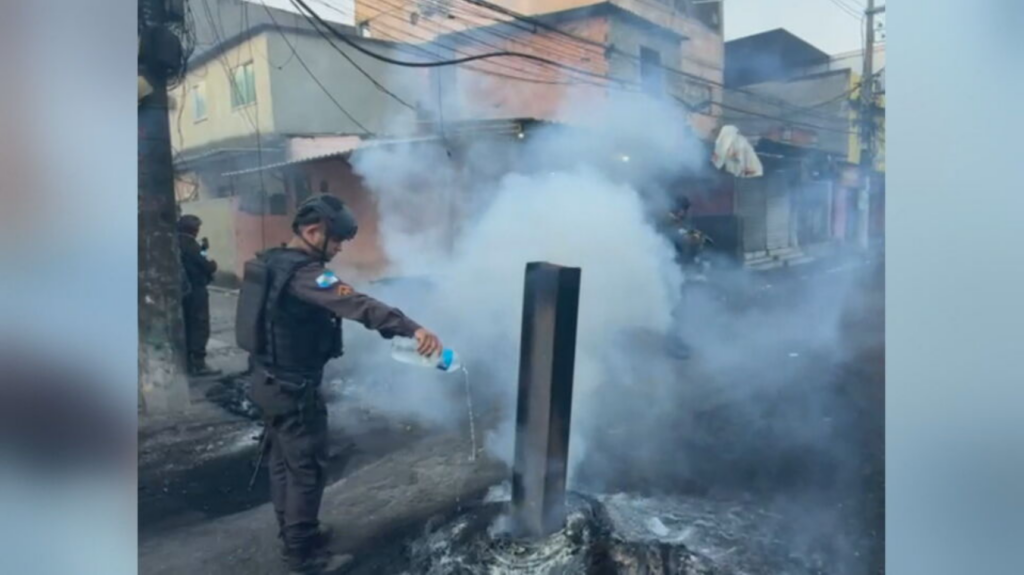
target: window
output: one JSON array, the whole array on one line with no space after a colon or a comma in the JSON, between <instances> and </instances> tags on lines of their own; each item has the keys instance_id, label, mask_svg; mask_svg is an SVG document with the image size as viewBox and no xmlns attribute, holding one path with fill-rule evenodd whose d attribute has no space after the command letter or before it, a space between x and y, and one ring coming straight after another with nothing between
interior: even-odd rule
<instances>
[{"instance_id":1,"label":"window","mask_svg":"<svg viewBox=\"0 0 1024 575\"><path fill-rule=\"evenodd\" d=\"M237 108L249 105L256 101L256 93L253 63L250 62L237 67L232 71L231 88L232 107Z\"/></svg>"},{"instance_id":2,"label":"window","mask_svg":"<svg viewBox=\"0 0 1024 575\"><path fill-rule=\"evenodd\" d=\"M294 191L295 199L295 204L298 205L310 197L312 194L308 178L303 174L297 174L293 176L292 183L292 187Z\"/></svg>"},{"instance_id":3,"label":"window","mask_svg":"<svg viewBox=\"0 0 1024 575\"><path fill-rule=\"evenodd\" d=\"M722 33L722 3L718 1L712 1L708 1L699 3L694 5L694 12L693 16L714 31L718 33Z\"/></svg>"},{"instance_id":4,"label":"window","mask_svg":"<svg viewBox=\"0 0 1024 575\"><path fill-rule=\"evenodd\" d=\"M199 122L207 119L207 107L205 87L205 83L198 83L193 86L192 91L192 113L194 122Z\"/></svg>"},{"instance_id":5,"label":"window","mask_svg":"<svg viewBox=\"0 0 1024 575\"><path fill-rule=\"evenodd\" d=\"M664 69L661 64L661 56L659 52L645 47L641 47L640 52L640 68L641 84L645 92L650 95L659 96L664 93Z\"/></svg>"}]
</instances>

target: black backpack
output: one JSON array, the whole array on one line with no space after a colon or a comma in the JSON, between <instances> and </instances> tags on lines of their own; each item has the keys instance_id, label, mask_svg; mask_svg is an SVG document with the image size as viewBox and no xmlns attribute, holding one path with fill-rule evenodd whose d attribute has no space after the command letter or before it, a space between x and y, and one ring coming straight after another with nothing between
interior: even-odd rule
<instances>
[{"instance_id":1,"label":"black backpack","mask_svg":"<svg viewBox=\"0 0 1024 575\"><path fill-rule=\"evenodd\" d=\"M272 274L269 268L261 258L257 257L245 263L242 284L236 310L236 319L235 323L236 341L239 347L253 355L261 355L267 353L266 330L264 326L264 318L266 311L267 297L271 287Z\"/></svg>"}]
</instances>

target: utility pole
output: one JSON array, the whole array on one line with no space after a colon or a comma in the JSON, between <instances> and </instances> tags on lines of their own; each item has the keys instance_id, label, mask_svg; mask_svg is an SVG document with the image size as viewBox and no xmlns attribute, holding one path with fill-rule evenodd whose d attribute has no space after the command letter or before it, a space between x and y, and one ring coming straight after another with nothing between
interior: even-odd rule
<instances>
[{"instance_id":1,"label":"utility pole","mask_svg":"<svg viewBox=\"0 0 1024 575\"><path fill-rule=\"evenodd\" d=\"M861 83L860 132L860 163L863 180L858 201L858 239L861 248L868 249L870 242L870 206L872 175L874 173L875 159L874 133L875 129L874 76L875 15L884 11L884 7L876 8L874 0L868 0L865 13L866 19L865 42Z\"/></svg>"},{"instance_id":2,"label":"utility pole","mask_svg":"<svg viewBox=\"0 0 1024 575\"><path fill-rule=\"evenodd\" d=\"M189 405L189 384L186 372L184 331L181 303L183 281L177 237L173 166L170 136L167 87L169 74L181 61L181 43L167 27L168 7L176 3L165 0L139 0L140 84L148 84L148 90L140 90L138 109L138 200L139 274L138 283L140 403L147 413L170 413L184 411Z\"/></svg>"}]
</instances>

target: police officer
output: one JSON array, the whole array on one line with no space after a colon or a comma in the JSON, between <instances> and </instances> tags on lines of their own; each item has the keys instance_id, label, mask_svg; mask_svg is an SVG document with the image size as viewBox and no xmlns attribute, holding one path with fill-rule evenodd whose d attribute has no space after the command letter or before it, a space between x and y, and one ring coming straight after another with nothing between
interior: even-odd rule
<instances>
[{"instance_id":1,"label":"police officer","mask_svg":"<svg viewBox=\"0 0 1024 575\"><path fill-rule=\"evenodd\" d=\"M356 321L388 338L396 336L416 338L419 352L428 357L442 350L439 339L396 309L356 291L325 266L357 232L357 222L341 200L329 195L317 195L304 202L298 209L292 225L294 237L286 246L267 250L246 265L236 327L240 345L250 348L253 369L249 397L261 410L265 419L271 494L284 547L283 555L292 573L327 573L349 561L352 557L331 555L325 548L331 532L320 525L318 517L324 487L328 436L327 412L319 387L326 362L342 355L341 318Z\"/></svg>"},{"instance_id":2,"label":"police officer","mask_svg":"<svg viewBox=\"0 0 1024 575\"><path fill-rule=\"evenodd\" d=\"M690 256L691 248L687 232L690 226L689 219L689 212L692 204L687 196L682 196L670 207L665 224L665 231L676 250L677 259L679 264L685 267Z\"/></svg>"},{"instance_id":3,"label":"police officer","mask_svg":"<svg viewBox=\"0 0 1024 575\"><path fill-rule=\"evenodd\" d=\"M212 281L217 268L216 262L207 258L204 250L205 237L202 244L197 240L202 224L200 218L194 215L183 215L178 222L179 241L182 265L189 288L182 298L189 374L199 376L215 375L221 372L211 369L206 363L206 350L210 334L210 315L208 286Z\"/></svg>"},{"instance_id":4,"label":"police officer","mask_svg":"<svg viewBox=\"0 0 1024 575\"><path fill-rule=\"evenodd\" d=\"M660 231L667 238L674 248L677 263L684 271L684 288L679 302L672 312L673 321L675 325L675 334L670 340L671 351L674 356L681 359L685 359L691 356L690 346L685 342L682 336L683 326L683 309L685 305L685 276L693 258L693 247L688 233L691 202L687 196L680 196L671 205L660 223Z\"/></svg>"}]
</instances>

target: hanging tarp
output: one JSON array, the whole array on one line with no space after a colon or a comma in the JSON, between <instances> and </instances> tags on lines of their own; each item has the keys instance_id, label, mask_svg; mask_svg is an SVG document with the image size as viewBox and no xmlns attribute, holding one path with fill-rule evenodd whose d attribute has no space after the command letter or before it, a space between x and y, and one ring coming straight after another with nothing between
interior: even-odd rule
<instances>
[{"instance_id":1,"label":"hanging tarp","mask_svg":"<svg viewBox=\"0 0 1024 575\"><path fill-rule=\"evenodd\" d=\"M738 128L730 124L722 127L716 140L715 147L712 157L712 163L717 169L726 171L739 178L755 178L763 176L764 172L762 164L750 142L740 134Z\"/></svg>"}]
</instances>

